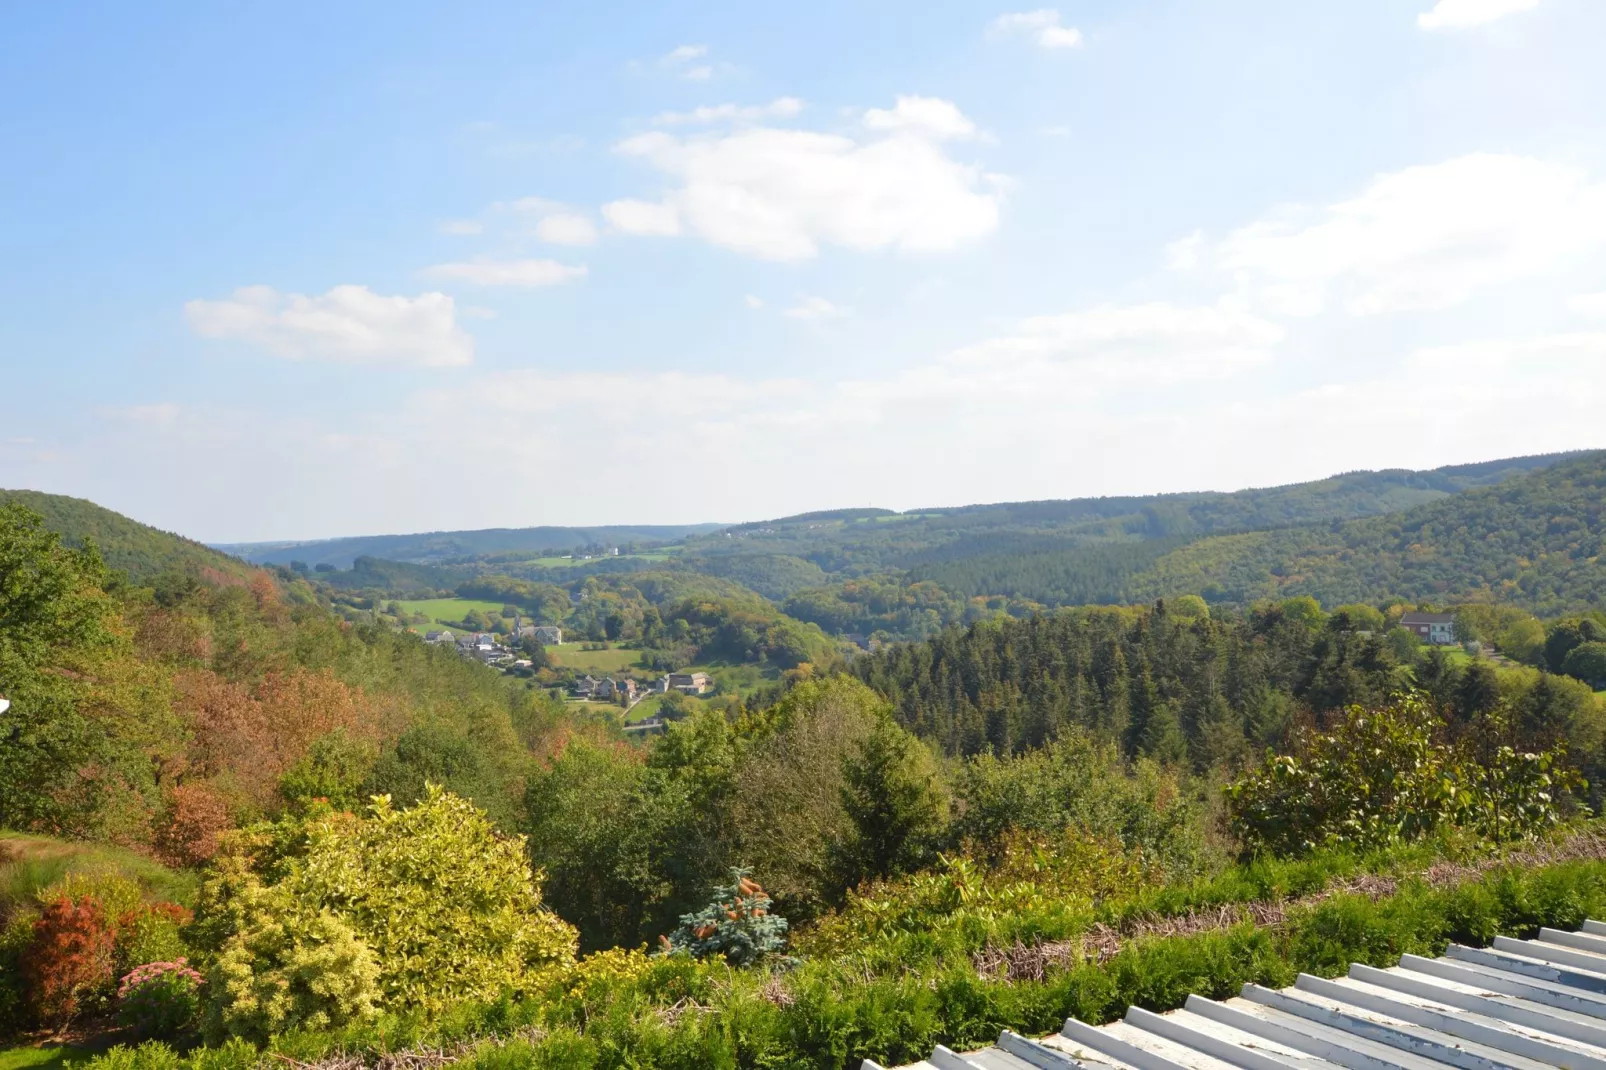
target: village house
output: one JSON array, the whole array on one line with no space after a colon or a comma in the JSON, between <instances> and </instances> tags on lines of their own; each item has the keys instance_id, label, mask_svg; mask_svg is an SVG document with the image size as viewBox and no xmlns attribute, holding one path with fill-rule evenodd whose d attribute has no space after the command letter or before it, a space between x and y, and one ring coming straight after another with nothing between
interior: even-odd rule
<instances>
[{"instance_id":1,"label":"village house","mask_svg":"<svg viewBox=\"0 0 1606 1070\"><path fill-rule=\"evenodd\" d=\"M533 634L535 639L544 646L560 646L563 642L561 628L554 626L535 626Z\"/></svg>"},{"instance_id":2,"label":"village house","mask_svg":"<svg viewBox=\"0 0 1606 1070\"><path fill-rule=\"evenodd\" d=\"M574 692L577 698L588 699L594 697L600 682L593 677L588 675L576 681Z\"/></svg>"},{"instance_id":3,"label":"village house","mask_svg":"<svg viewBox=\"0 0 1606 1070\"><path fill-rule=\"evenodd\" d=\"M1455 643L1454 628L1454 616L1450 614L1410 612L1401 617L1399 626L1412 632L1425 641L1434 645L1449 645Z\"/></svg>"},{"instance_id":4,"label":"village house","mask_svg":"<svg viewBox=\"0 0 1606 1070\"><path fill-rule=\"evenodd\" d=\"M444 644L451 644L455 642L455 636L450 630L439 630L426 633L425 640L427 643L439 645Z\"/></svg>"},{"instance_id":5,"label":"village house","mask_svg":"<svg viewBox=\"0 0 1606 1070\"><path fill-rule=\"evenodd\" d=\"M671 673L666 678L665 691L673 690L690 695L699 695L704 693L712 686L712 681L708 674L700 671L688 673Z\"/></svg>"}]
</instances>

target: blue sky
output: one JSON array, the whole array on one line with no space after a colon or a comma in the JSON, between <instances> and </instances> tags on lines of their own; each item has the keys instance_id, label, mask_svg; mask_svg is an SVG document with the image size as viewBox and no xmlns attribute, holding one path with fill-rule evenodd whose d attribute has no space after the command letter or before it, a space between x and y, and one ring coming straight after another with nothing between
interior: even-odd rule
<instances>
[{"instance_id":1,"label":"blue sky","mask_svg":"<svg viewBox=\"0 0 1606 1070\"><path fill-rule=\"evenodd\" d=\"M1362 467L1415 467L1600 445L1606 373L1606 7L1591 0L1131 0L1041 7L975 3L657 4L34 4L13 9L0 43L1 261L0 483L85 496L140 519L214 542L531 524L737 520L854 504L889 507L1263 485Z\"/></svg>"}]
</instances>

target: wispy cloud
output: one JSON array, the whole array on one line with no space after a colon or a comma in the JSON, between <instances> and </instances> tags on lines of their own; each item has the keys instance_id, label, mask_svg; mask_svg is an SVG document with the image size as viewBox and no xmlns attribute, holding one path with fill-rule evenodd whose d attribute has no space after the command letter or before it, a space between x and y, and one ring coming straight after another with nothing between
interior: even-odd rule
<instances>
[{"instance_id":1,"label":"wispy cloud","mask_svg":"<svg viewBox=\"0 0 1606 1070\"><path fill-rule=\"evenodd\" d=\"M1062 25L1060 11L1045 8L1029 11L1004 14L995 19L989 28L991 35L1001 37L1020 35L1028 36L1041 47L1047 49L1067 49L1080 47L1083 43L1083 36L1077 28Z\"/></svg>"},{"instance_id":2,"label":"wispy cloud","mask_svg":"<svg viewBox=\"0 0 1606 1070\"><path fill-rule=\"evenodd\" d=\"M731 103L709 106L701 106L689 111L678 112L672 111L660 113L653 120L654 124L662 126L705 125L726 122L754 122L768 118L789 118L797 115L803 110L803 101L794 97L781 97L765 105L754 105L744 106Z\"/></svg>"},{"instance_id":3,"label":"wispy cloud","mask_svg":"<svg viewBox=\"0 0 1606 1070\"><path fill-rule=\"evenodd\" d=\"M534 288L556 285L582 278L588 273L585 265L569 265L546 259L525 259L497 260L489 258L438 264L426 269L424 274L431 278L461 281L471 285Z\"/></svg>"},{"instance_id":4,"label":"wispy cloud","mask_svg":"<svg viewBox=\"0 0 1606 1070\"><path fill-rule=\"evenodd\" d=\"M840 318L847 315L848 311L825 298L817 296L804 295L795 306L785 309L783 314L790 318L805 320L816 320Z\"/></svg>"},{"instance_id":5,"label":"wispy cloud","mask_svg":"<svg viewBox=\"0 0 1606 1070\"><path fill-rule=\"evenodd\" d=\"M1418 26L1425 30L1434 31L1467 29L1487 25L1510 15L1533 10L1538 6L1539 0L1439 0L1433 8L1417 16Z\"/></svg>"},{"instance_id":6,"label":"wispy cloud","mask_svg":"<svg viewBox=\"0 0 1606 1070\"><path fill-rule=\"evenodd\" d=\"M192 330L203 338L240 340L282 359L382 365L445 366L469 364L473 357L473 339L457 326L453 297L435 291L412 297L379 295L361 285L342 285L316 296L280 292L268 286L241 287L225 300L190 300L183 308Z\"/></svg>"}]
</instances>

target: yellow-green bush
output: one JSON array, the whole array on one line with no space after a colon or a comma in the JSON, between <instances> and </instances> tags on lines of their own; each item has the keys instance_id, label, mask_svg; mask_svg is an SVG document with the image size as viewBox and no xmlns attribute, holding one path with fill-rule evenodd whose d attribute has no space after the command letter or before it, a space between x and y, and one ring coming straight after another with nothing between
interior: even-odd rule
<instances>
[{"instance_id":1,"label":"yellow-green bush","mask_svg":"<svg viewBox=\"0 0 1606 1070\"><path fill-rule=\"evenodd\" d=\"M205 1032L214 1043L232 1035L258 1042L291 1029L329 1029L368 1019L376 1014L379 968L370 949L346 922L327 911L298 902L285 887L261 888L248 895L246 926L230 938L207 972Z\"/></svg>"},{"instance_id":2,"label":"yellow-green bush","mask_svg":"<svg viewBox=\"0 0 1606 1070\"><path fill-rule=\"evenodd\" d=\"M575 931L540 904L539 884L527 861L522 839L500 836L486 815L462 799L431 785L417 806L400 811L380 796L362 817L325 810L232 837L202 890L193 937L201 949L217 955L209 974L209 1033L260 1037L325 1016L333 1020L361 1019L375 1009L437 1011L462 1001L495 999L502 991L529 992L550 983L574 963Z\"/></svg>"}]
</instances>

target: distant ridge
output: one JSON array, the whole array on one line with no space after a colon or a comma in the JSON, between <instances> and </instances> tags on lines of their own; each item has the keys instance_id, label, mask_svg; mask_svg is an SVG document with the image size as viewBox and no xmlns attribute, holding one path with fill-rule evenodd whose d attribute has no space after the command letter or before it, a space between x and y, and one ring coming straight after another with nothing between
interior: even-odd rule
<instances>
[{"instance_id":1,"label":"distant ridge","mask_svg":"<svg viewBox=\"0 0 1606 1070\"><path fill-rule=\"evenodd\" d=\"M258 564L287 564L296 560L311 565L326 564L348 569L359 556L414 563L436 563L480 555L528 552L596 544L613 545L630 542L660 544L720 530L724 525L708 523L693 525L611 525L588 527L562 527L498 528L391 535L373 535L293 542L218 544L215 548Z\"/></svg>"}]
</instances>

